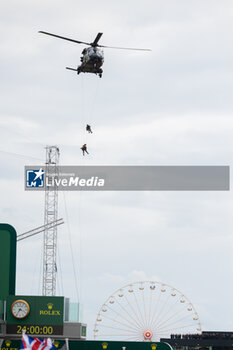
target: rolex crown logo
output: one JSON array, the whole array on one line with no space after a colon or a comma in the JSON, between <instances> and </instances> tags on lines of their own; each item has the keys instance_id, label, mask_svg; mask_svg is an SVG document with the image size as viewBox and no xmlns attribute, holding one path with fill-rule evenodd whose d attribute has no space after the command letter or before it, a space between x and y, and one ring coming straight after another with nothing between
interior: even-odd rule
<instances>
[{"instance_id":1,"label":"rolex crown logo","mask_svg":"<svg viewBox=\"0 0 233 350\"><path fill-rule=\"evenodd\" d=\"M52 303L48 303L47 305L49 310L51 310L53 306L53 304Z\"/></svg>"},{"instance_id":2,"label":"rolex crown logo","mask_svg":"<svg viewBox=\"0 0 233 350\"><path fill-rule=\"evenodd\" d=\"M6 347L10 347L11 343L11 341L10 340L6 340L5 343Z\"/></svg>"}]
</instances>

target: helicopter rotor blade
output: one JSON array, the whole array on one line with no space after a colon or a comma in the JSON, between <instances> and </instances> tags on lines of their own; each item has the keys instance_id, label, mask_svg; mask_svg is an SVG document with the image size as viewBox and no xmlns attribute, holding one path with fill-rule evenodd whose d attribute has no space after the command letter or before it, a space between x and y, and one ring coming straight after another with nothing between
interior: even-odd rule
<instances>
[{"instance_id":1,"label":"helicopter rotor blade","mask_svg":"<svg viewBox=\"0 0 233 350\"><path fill-rule=\"evenodd\" d=\"M143 51L152 51L151 49L133 48L117 47L106 46L102 45L98 45L96 46L105 48L118 49L128 50Z\"/></svg>"},{"instance_id":2,"label":"helicopter rotor blade","mask_svg":"<svg viewBox=\"0 0 233 350\"><path fill-rule=\"evenodd\" d=\"M76 40L61 36L50 33L43 31L39 31L39 33L41 33L55 37L69 41L81 44L89 45L93 45L89 43Z\"/></svg>"},{"instance_id":3,"label":"helicopter rotor blade","mask_svg":"<svg viewBox=\"0 0 233 350\"><path fill-rule=\"evenodd\" d=\"M98 33L95 39L91 45L95 47L96 46L99 46L97 45L98 43L98 42L103 34L104 33Z\"/></svg>"}]
</instances>

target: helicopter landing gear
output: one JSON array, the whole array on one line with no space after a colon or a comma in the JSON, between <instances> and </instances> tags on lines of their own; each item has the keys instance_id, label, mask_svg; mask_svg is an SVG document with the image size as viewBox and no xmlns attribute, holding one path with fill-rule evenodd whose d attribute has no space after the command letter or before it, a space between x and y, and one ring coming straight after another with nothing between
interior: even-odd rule
<instances>
[{"instance_id":1,"label":"helicopter landing gear","mask_svg":"<svg viewBox=\"0 0 233 350\"><path fill-rule=\"evenodd\" d=\"M100 68L98 72L99 77L101 78L102 76L103 70Z\"/></svg>"},{"instance_id":2,"label":"helicopter landing gear","mask_svg":"<svg viewBox=\"0 0 233 350\"><path fill-rule=\"evenodd\" d=\"M80 68L77 68L77 74L79 75L81 72Z\"/></svg>"}]
</instances>

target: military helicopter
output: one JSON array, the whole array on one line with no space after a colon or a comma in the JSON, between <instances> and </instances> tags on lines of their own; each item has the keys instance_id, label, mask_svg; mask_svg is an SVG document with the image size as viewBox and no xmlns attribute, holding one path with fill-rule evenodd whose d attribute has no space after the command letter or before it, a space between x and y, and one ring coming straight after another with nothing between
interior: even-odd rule
<instances>
[{"instance_id":1,"label":"military helicopter","mask_svg":"<svg viewBox=\"0 0 233 350\"><path fill-rule=\"evenodd\" d=\"M79 75L81 72L86 73L91 73L98 74L101 79L103 71L102 68L101 68L104 62L104 54L102 49L99 48L107 48L120 49L131 50L148 51L152 51L149 49L127 48L119 47L115 47L100 45L98 43L103 33L98 33L96 37L93 42L89 43L72 39L43 31L39 31L39 33L42 33L48 35L80 44L84 44L89 46L88 48L84 48L83 52L82 50L82 55L80 59L81 61L81 65L80 65L76 68L67 67L65 68L69 70L76 71Z\"/></svg>"}]
</instances>

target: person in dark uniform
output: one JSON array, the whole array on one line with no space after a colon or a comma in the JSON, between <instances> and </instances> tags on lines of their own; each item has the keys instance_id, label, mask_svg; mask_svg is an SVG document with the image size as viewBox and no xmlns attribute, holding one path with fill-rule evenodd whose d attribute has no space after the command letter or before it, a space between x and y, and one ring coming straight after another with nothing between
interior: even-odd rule
<instances>
[{"instance_id":1,"label":"person in dark uniform","mask_svg":"<svg viewBox=\"0 0 233 350\"><path fill-rule=\"evenodd\" d=\"M86 127L86 131L89 133L93 133L91 129L91 126L87 124Z\"/></svg>"},{"instance_id":2,"label":"person in dark uniform","mask_svg":"<svg viewBox=\"0 0 233 350\"><path fill-rule=\"evenodd\" d=\"M83 157L85 155L85 151L88 155L89 154L87 150L87 146L85 143L81 148L81 149L83 153Z\"/></svg>"}]
</instances>

